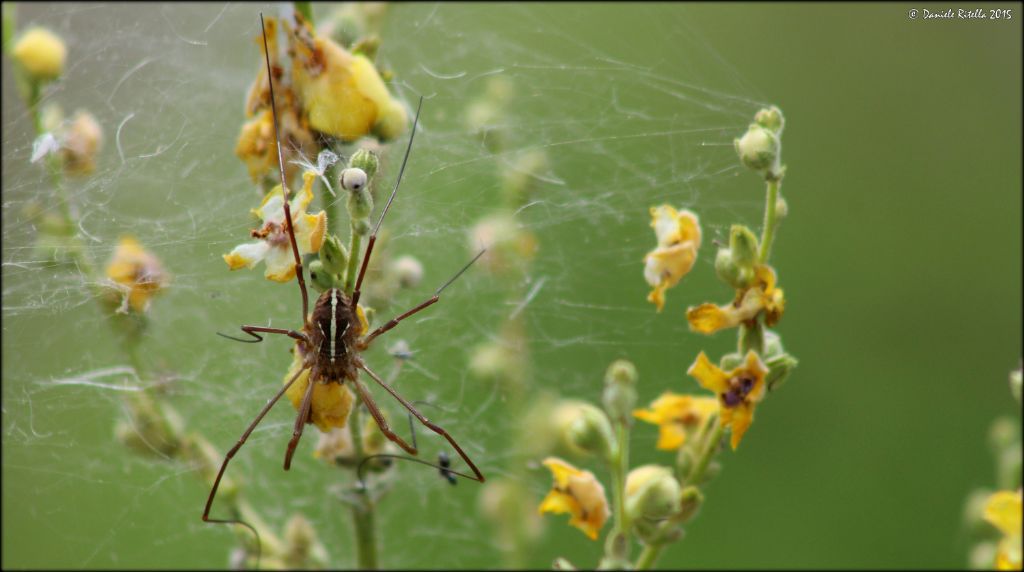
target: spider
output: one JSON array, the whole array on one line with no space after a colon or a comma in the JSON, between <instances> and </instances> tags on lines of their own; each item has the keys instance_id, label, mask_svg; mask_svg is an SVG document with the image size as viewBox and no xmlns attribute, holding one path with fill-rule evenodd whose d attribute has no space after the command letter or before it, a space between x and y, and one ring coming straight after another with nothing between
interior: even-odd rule
<instances>
[{"instance_id":1,"label":"spider","mask_svg":"<svg viewBox=\"0 0 1024 572\"><path fill-rule=\"evenodd\" d=\"M359 380L360 369L382 387L427 428L445 438L472 471L474 475L462 475L451 470L446 471L484 483L484 475L446 430L430 421L368 366L360 356L375 339L397 326L401 322L438 302L441 293L483 255L483 250L423 302L383 324L365 336L360 336L357 309L363 281L380 226L397 193L412 146L422 103L420 99L408 143L395 185L369 238L352 295L339 288L326 289L314 303L313 311L309 314L309 298L293 227L282 153L265 25L260 14L264 46L286 222L297 280L302 298L302 326L297 330L245 325L240 329L254 339L238 340L253 343L263 341L261 334L282 334L294 339L298 355L303 356L302 365L260 411L225 457L214 480L201 519L210 523L247 524L239 520L210 519L210 511L222 478L229 463L264 417L304 371L309 370L309 382L301 403L284 459L284 470L290 470L291 461L306 424L312 422L311 413L313 389L317 383L347 383L353 388L385 436L412 456L418 454L414 433L412 446L391 429L369 391ZM347 186L359 188L366 183L366 174L354 169L348 176Z\"/></svg>"}]
</instances>

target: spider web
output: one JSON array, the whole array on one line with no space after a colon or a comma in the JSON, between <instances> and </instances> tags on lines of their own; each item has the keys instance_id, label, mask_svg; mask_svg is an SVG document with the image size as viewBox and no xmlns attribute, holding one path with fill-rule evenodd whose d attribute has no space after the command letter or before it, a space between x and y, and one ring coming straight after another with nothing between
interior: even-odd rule
<instances>
[{"instance_id":1,"label":"spider web","mask_svg":"<svg viewBox=\"0 0 1024 572\"><path fill-rule=\"evenodd\" d=\"M710 244L737 220L756 225L761 207L757 193L737 193L738 166L731 144L761 104L757 96L686 20L687 7L664 5L463 6L403 5L389 8L379 60L396 73L392 88L407 104L424 95L424 111L402 190L385 223L391 254L412 254L424 263L425 278L418 288L399 292L386 314L416 305L472 256L470 228L499 207L500 171L526 151L542 151L547 161L528 204L515 213L516 222L536 235L539 246L520 299L507 299L504 279L476 267L447 289L439 304L388 334L386 345L403 338L417 354L413 367L404 368L397 387L411 400L425 400L438 407L423 410L452 434L492 479L508 472L506 440L518 420L507 417L503 392L467 373L470 347L496 337L502 322L515 312L525 315L535 376L530 386L597 401L604 367L619 356L634 360L647 381L640 397L653 396L679 373L670 356L687 327L677 317L696 292L714 292ZM229 273L219 256L246 239L258 197L234 151L244 97L259 64L257 12L278 13L279 7L246 5L19 5L18 28L40 23L61 34L70 49L65 76L46 95L69 115L78 108L91 110L103 127L106 140L95 175L66 183L91 259L105 265L121 234L132 234L161 259L172 276L172 286L153 302L142 351L147 362L170 379L172 402L190 429L226 450L278 386L290 360L287 341L271 338L261 344L235 344L214 336L244 323L296 328L300 314L296 287L263 281L260 271ZM29 164L34 130L3 59L3 477L4 565L60 567L211 567L225 564L235 541L230 531L199 522L207 489L187 466L133 456L113 438L113 427L124 416L122 395L152 381L136 378L105 317L90 299L82 273L44 261L32 250L36 230L24 210L32 200L56 210L52 188L40 165ZM450 487L431 469L409 463L398 467L399 482L378 508L386 566L494 566L499 550L479 515L476 483ZM326 491L347 477L310 458L317 431L310 427L288 474L279 468L295 411L282 403L262 422L227 472L245 479L245 497L278 529L296 511L311 519L335 566L355 565L348 510ZM707 238L693 279L668 293L672 320L657 315L645 300L641 258L654 243L646 209L663 201L699 211ZM509 80L514 90L500 124L510 138L505 151L491 154L465 122L465 112L497 76ZM549 531L530 563L544 567L558 554L589 562L596 550L577 532L547 521ZM384 375L393 365L382 347L366 357ZM440 450L440 439L420 430L426 460ZM539 470L529 485L539 501L550 483ZM388 186L398 166L394 149L381 175ZM375 392L394 419L400 409Z\"/></svg>"}]
</instances>

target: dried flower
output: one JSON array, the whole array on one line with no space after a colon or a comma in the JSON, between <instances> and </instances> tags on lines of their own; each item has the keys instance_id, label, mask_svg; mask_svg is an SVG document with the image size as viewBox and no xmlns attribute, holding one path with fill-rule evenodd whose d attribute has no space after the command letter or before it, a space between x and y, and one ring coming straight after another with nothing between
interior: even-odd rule
<instances>
[{"instance_id":1,"label":"dried flower","mask_svg":"<svg viewBox=\"0 0 1024 572\"><path fill-rule=\"evenodd\" d=\"M678 450L690 435L701 428L709 417L718 412L719 407L717 398L682 395L666 391L650 404L649 409L638 409L633 412L634 417L659 426L659 437L656 447L661 450Z\"/></svg>"},{"instance_id":2,"label":"dried flower","mask_svg":"<svg viewBox=\"0 0 1024 572\"><path fill-rule=\"evenodd\" d=\"M117 312L127 313L129 307L133 312L142 313L148 309L150 299L168 285L169 278L157 257L144 249L136 239L130 236L122 236L106 269L105 274L115 285L119 294L120 307Z\"/></svg>"},{"instance_id":3,"label":"dried flower","mask_svg":"<svg viewBox=\"0 0 1024 572\"><path fill-rule=\"evenodd\" d=\"M701 240L701 232L697 215L689 210L679 211L668 205L650 208L652 219L651 225L655 230L658 246L645 256L644 278L653 289L648 296L648 301L654 303L659 311L664 307L664 292L679 282L692 268L696 260Z\"/></svg>"},{"instance_id":4,"label":"dried flower","mask_svg":"<svg viewBox=\"0 0 1024 572\"><path fill-rule=\"evenodd\" d=\"M765 326L774 326L782 316L785 306L785 299L782 289L776 287L776 273L770 265L755 265L755 278L751 287L738 291L736 297L732 303L720 306L708 303L687 309L687 317L692 330L706 334L711 334L725 328L735 327L744 322L755 319L762 310L765 314Z\"/></svg>"}]
</instances>

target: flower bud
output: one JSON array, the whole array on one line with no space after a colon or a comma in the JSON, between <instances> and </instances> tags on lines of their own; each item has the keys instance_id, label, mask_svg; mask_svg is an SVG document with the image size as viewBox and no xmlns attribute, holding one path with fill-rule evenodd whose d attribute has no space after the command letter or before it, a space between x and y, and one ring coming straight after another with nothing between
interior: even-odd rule
<instances>
[{"instance_id":1,"label":"flower bud","mask_svg":"<svg viewBox=\"0 0 1024 572\"><path fill-rule=\"evenodd\" d=\"M346 248L335 235L329 234L326 237L319 253L319 258L324 270L328 273L336 276L342 274L346 267L348 260L348 253ZM313 267L310 266L311 272Z\"/></svg>"},{"instance_id":2,"label":"flower bud","mask_svg":"<svg viewBox=\"0 0 1024 572\"><path fill-rule=\"evenodd\" d=\"M698 487L691 485L682 490L680 497L680 508L677 519L681 522L686 522L692 519L697 513L704 500L703 495Z\"/></svg>"},{"instance_id":3,"label":"flower bud","mask_svg":"<svg viewBox=\"0 0 1024 572\"><path fill-rule=\"evenodd\" d=\"M782 353L771 358L767 358L765 363L769 370L765 379L768 391L773 391L781 387L788 377L792 370L796 368L799 362L796 358L786 353Z\"/></svg>"},{"instance_id":4,"label":"flower bud","mask_svg":"<svg viewBox=\"0 0 1024 572\"><path fill-rule=\"evenodd\" d=\"M469 372L480 380L490 380L499 379L511 366L511 360L505 347L496 342L484 342L475 347L469 362Z\"/></svg>"},{"instance_id":5,"label":"flower bud","mask_svg":"<svg viewBox=\"0 0 1024 572\"><path fill-rule=\"evenodd\" d=\"M745 269L752 269L758 258L758 239L748 227L741 225L735 224L730 227L730 236L729 241L733 262L738 266Z\"/></svg>"},{"instance_id":6,"label":"flower bud","mask_svg":"<svg viewBox=\"0 0 1024 572\"><path fill-rule=\"evenodd\" d=\"M750 125L746 133L740 139L734 139L734 147L743 165L752 170L769 174L778 172L780 168L781 143L777 135L773 132L755 123Z\"/></svg>"},{"instance_id":7,"label":"flower bud","mask_svg":"<svg viewBox=\"0 0 1024 572\"><path fill-rule=\"evenodd\" d=\"M776 199L776 217L777 221L784 219L788 214L788 202L781 196Z\"/></svg>"},{"instance_id":8,"label":"flower bud","mask_svg":"<svg viewBox=\"0 0 1024 572\"><path fill-rule=\"evenodd\" d=\"M720 248L716 256L715 263L715 271L720 280L736 289L740 290L748 288L753 281L755 276L753 269L739 266L735 261L733 257L732 250L728 248Z\"/></svg>"},{"instance_id":9,"label":"flower bud","mask_svg":"<svg viewBox=\"0 0 1024 572\"><path fill-rule=\"evenodd\" d=\"M354 153L349 162L349 168L361 170L364 172L367 178L372 179L378 170L379 164L379 160L377 156L373 151L366 149L359 149Z\"/></svg>"},{"instance_id":10,"label":"flower bud","mask_svg":"<svg viewBox=\"0 0 1024 572\"><path fill-rule=\"evenodd\" d=\"M415 257L408 255L404 255L395 260L392 264L392 269L400 287L403 288L412 288L419 284L422 279L424 271L423 266Z\"/></svg>"},{"instance_id":11,"label":"flower bud","mask_svg":"<svg viewBox=\"0 0 1024 572\"><path fill-rule=\"evenodd\" d=\"M971 491L968 495L963 508L963 523L970 531L980 531L989 529L989 524L984 520L983 515L989 499L994 491L982 488L978 488Z\"/></svg>"},{"instance_id":12,"label":"flower bud","mask_svg":"<svg viewBox=\"0 0 1024 572\"><path fill-rule=\"evenodd\" d=\"M627 477L625 487L625 510L630 521L641 519L657 520L667 518L680 510L681 495L680 486L669 468L657 465L645 465L632 470Z\"/></svg>"},{"instance_id":13,"label":"flower bud","mask_svg":"<svg viewBox=\"0 0 1024 572\"><path fill-rule=\"evenodd\" d=\"M31 81L40 82L54 80L62 74L66 57L66 47L62 39L46 28L34 27L23 33L15 45L12 52L15 59L27 73Z\"/></svg>"},{"instance_id":14,"label":"flower bud","mask_svg":"<svg viewBox=\"0 0 1024 572\"><path fill-rule=\"evenodd\" d=\"M558 557L553 561L552 565L552 569L558 571L574 571L578 569L570 562L566 559L562 557Z\"/></svg>"},{"instance_id":15,"label":"flower bud","mask_svg":"<svg viewBox=\"0 0 1024 572\"><path fill-rule=\"evenodd\" d=\"M637 396L635 385L638 377L635 365L626 360L617 360L610 365L605 374L605 387L602 395L603 405L611 418L621 423L629 423L632 417L632 412L636 404Z\"/></svg>"},{"instance_id":16,"label":"flower bud","mask_svg":"<svg viewBox=\"0 0 1024 572\"><path fill-rule=\"evenodd\" d=\"M612 428L606 415L598 408L586 402L574 400L566 400L558 405L554 414L555 421L563 442L569 449L578 454L597 453L608 459L612 453L614 440Z\"/></svg>"},{"instance_id":17,"label":"flower bud","mask_svg":"<svg viewBox=\"0 0 1024 572\"><path fill-rule=\"evenodd\" d=\"M994 568L998 550L996 542L980 542L971 549L968 556L968 566L970 570L985 570Z\"/></svg>"},{"instance_id":18,"label":"flower bud","mask_svg":"<svg viewBox=\"0 0 1024 572\"><path fill-rule=\"evenodd\" d=\"M334 287L340 280L326 270L321 260L314 260L309 264L308 268L311 282L313 286L317 291L322 292Z\"/></svg>"},{"instance_id":19,"label":"flower bud","mask_svg":"<svg viewBox=\"0 0 1024 572\"><path fill-rule=\"evenodd\" d=\"M1016 446L1017 438L1018 438L1016 424L1010 417L999 417L990 426L988 438L990 447L997 454L1007 448Z\"/></svg>"},{"instance_id":20,"label":"flower bud","mask_svg":"<svg viewBox=\"0 0 1024 572\"><path fill-rule=\"evenodd\" d=\"M773 132L777 135L780 135L784 127L784 118L780 109L776 106L770 106L772 107L760 109L755 115L754 121L760 126Z\"/></svg>"},{"instance_id":21,"label":"flower bud","mask_svg":"<svg viewBox=\"0 0 1024 572\"><path fill-rule=\"evenodd\" d=\"M357 234L361 236L366 236L370 233L371 227L370 223L368 218L363 218L352 221L352 230Z\"/></svg>"}]
</instances>

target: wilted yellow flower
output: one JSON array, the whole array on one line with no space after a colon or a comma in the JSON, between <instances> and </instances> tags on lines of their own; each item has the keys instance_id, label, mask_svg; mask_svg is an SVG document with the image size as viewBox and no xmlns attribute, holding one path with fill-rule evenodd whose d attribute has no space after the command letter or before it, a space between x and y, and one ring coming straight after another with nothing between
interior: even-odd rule
<instances>
[{"instance_id":1,"label":"wilted yellow flower","mask_svg":"<svg viewBox=\"0 0 1024 572\"><path fill-rule=\"evenodd\" d=\"M687 309L687 317L692 330L706 334L710 334L726 328L735 327L743 322L755 319L760 312L765 312L765 324L769 327L774 326L779 320L784 312L785 302L783 290L776 287L776 275L774 269L767 265L756 265L755 270L755 279L751 287L737 292L736 299L730 304L719 306L710 303L706 303Z\"/></svg>"},{"instance_id":2,"label":"wilted yellow flower","mask_svg":"<svg viewBox=\"0 0 1024 572\"><path fill-rule=\"evenodd\" d=\"M362 54L351 54L332 40L318 36L296 12L296 26L291 38L295 57L293 67L293 84L305 110L311 127L316 130L350 142L372 133L384 140L394 139L406 129L407 117L405 108L391 96L374 64Z\"/></svg>"},{"instance_id":3,"label":"wilted yellow flower","mask_svg":"<svg viewBox=\"0 0 1024 572\"><path fill-rule=\"evenodd\" d=\"M765 379L768 369L754 351L749 351L744 364L727 373L711 362L702 351L686 373L695 378L702 386L718 394L720 410L720 424L732 427L731 446L735 450L752 422L756 404L764 398L766 388Z\"/></svg>"},{"instance_id":4,"label":"wilted yellow flower","mask_svg":"<svg viewBox=\"0 0 1024 572\"><path fill-rule=\"evenodd\" d=\"M567 513L571 515L569 524L581 530L592 540L596 540L600 531L610 514L607 500L603 486L590 471L583 471L560 459L548 456L542 463L552 471L554 482L552 489L539 506L539 513L549 512L556 514Z\"/></svg>"},{"instance_id":5,"label":"wilted yellow flower","mask_svg":"<svg viewBox=\"0 0 1024 572\"><path fill-rule=\"evenodd\" d=\"M662 450L676 450L684 444L689 434L703 426L708 417L718 411L718 402L716 398L682 395L666 391L650 404L650 409L638 409L633 412L634 417L659 426L659 437L656 447Z\"/></svg>"},{"instance_id":6,"label":"wilted yellow flower","mask_svg":"<svg viewBox=\"0 0 1024 572\"><path fill-rule=\"evenodd\" d=\"M650 208L652 219L651 225L655 230L658 246L645 256L644 278L653 289L648 296L648 301L654 303L659 311L663 309L665 291L679 282L692 268L696 260L701 241L701 232L697 215L686 209L679 211L668 205Z\"/></svg>"},{"instance_id":7,"label":"wilted yellow flower","mask_svg":"<svg viewBox=\"0 0 1024 572\"><path fill-rule=\"evenodd\" d=\"M95 170L95 160L102 143L103 134L100 126L93 115L86 111L78 110L69 127L64 130L61 136L61 155L65 169L69 174L78 175L89 174Z\"/></svg>"},{"instance_id":8,"label":"wilted yellow flower","mask_svg":"<svg viewBox=\"0 0 1024 572\"><path fill-rule=\"evenodd\" d=\"M15 60L37 81L54 79L60 76L63 70L66 57L66 47L62 39L46 28L34 27L23 33L14 46L13 53Z\"/></svg>"},{"instance_id":9,"label":"wilted yellow flower","mask_svg":"<svg viewBox=\"0 0 1024 572\"><path fill-rule=\"evenodd\" d=\"M230 269L251 268L263 259L266 263L265 278L285 283L295 277L294 260L286 224L282 191L280 185L265 197L259 208L251 210L264 221L262 227L251 232L258 242L239 245L223 257ZM291 217L294 222L296 243L300 255L318 252L326 237L326 212L322 211L315 215L306 213L306 209L313 199L312 185L317 174L308 170L304 175L304 187L290 202Z\"/></svg>"},{"instance_id":10,"label":"wilted yellow flower","mask_svg":"<svg viewBox=\"0 0 1024 572\"><path fill-rule=\"evenodd\" d=\"M138 241L130 236L122 236L106 270L106 276L116 284L121 294L121 307L118 312L127 312L128 307L139 314L148 308L150 298L164 288L170 280L157 257L144 249Z\"/></svg>"},{"instance_id":11,"label":"wilted yellow flower","mask_svg":"<svg viewBox=\"0 0 1024 572\"><path fill-rule=\"evenodd\" d=\"M326 382L317 382L313 390L310 419L321 432L327 432L334 428L344 427L351 411L354 397L351 391L343 380L330 380ZM306 368L286 392L287 396L297 410L301 407L309 382L310 370ZM293 362L283 380L286 384L303 364L303 357L299 351L295 351Z\"/></svg>"},{"instance_id":12,"label":"wilted yellow flower","mask_svg":"<svg viewBox=\"0 0 1024 572\"><path fill-rule=\"evenodd\" d=\"M995 565L997 570L1022 570L1022 492L1019 488L1017 491L998 491L990 496L984 510L984 518L1003 534L998 546Z\"/></svg>"}]
</instances>

